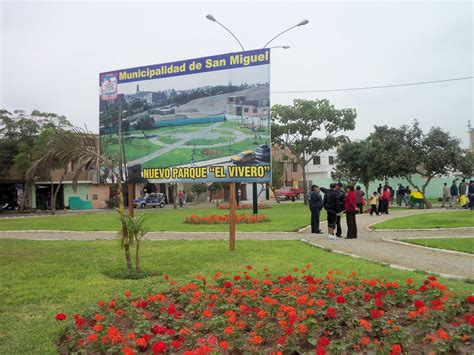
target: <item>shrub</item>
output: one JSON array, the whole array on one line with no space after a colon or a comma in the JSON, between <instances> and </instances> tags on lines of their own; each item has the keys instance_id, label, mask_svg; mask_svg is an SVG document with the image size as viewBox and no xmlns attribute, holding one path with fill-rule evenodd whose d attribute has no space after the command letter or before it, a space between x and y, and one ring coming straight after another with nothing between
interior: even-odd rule
<instances>
[{"instance_id":1,"label":"shrub","mask_svg":"<svg viewBox=\"0 0 474 355\"><path fill-rule=\"evenodd\" d=\"M235 207L238 209L252 209L254 205L250 204L240 204ZM258 202L258 209L267 209L271 208L271 205L265 204L260 202L259 204ZM228 204L220 204L219 207L219 209L226 209L226 210L230 208L230 205Z\"/></svg>"},{"instance_id":2,"label":"shrub","mask_svg":"<svg viewBox=\"0 0 474 355\"><path fill-rule=\"evenodd\" d=\"M249 265L246 271L237 275L225 276L217 271L210 281L198 275L194 281L180 285L165 275L164 279L170 283L168 290L143 296L126 292L121 296L99 301L86 315L76 314L72 317L59 312L54 319L68 323L58 343L59 353L121 353L125 354L158 353L206 354L211 353L276 353L295 354L310 352L318 354L333 353L379 353L394 355L404 353L470 353L474 322L474 295L461 300L432 276L416 287L410 279L403 285L378 279L361 279L353 272L344 277L340 273L331 271L320 278L309 273L310 264L299 271L296 267L293 274L272 276L267 269L255 274Z\"/></svg>"},{"instance_id":3,"label":"shrub","mask_svg":"<svg viewBox=\"0 0 474 355\"><path fill-rule=\"evenodd\" d=\"M203 215L205 216L194 215L188 216L184 218L184 223L193 224L229 224L229 214L220 215L212 214L210 215ZM268 222L269 220L268 216L261 214L256 215L252 214L248 216L244 213L240 214L235 214L235 223L243 223L247 224Z\"/></svg>"}]
</instances>

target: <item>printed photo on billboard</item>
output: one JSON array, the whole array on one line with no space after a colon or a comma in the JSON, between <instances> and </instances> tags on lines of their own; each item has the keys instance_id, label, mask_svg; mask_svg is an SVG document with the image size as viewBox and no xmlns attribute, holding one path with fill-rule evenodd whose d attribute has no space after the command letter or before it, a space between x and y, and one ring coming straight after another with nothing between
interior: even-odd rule
<instances>
[{"instance_id":1,"label":"printed photo on billboard","mask_svg":"<svg viewBox=\"0 0 474 355\"><path fill-rule=\"evenodd\" d=\"M122 118L120 127L123 145L122 152L127 169L132 174L154 183L175 182L267 182L271 181L270 108L270 50L264 49L221 55L100 73L100 131L102 148L115 157L119 152L119 110Z\"/></svg>"}]
</instances>

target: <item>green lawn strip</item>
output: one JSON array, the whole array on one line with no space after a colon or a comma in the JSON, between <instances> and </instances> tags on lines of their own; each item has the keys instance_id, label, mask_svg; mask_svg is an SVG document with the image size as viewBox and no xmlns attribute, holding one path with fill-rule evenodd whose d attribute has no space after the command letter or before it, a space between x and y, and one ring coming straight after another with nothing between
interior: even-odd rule
<instances>
[{"instance_id":1,"label":"green lawn strip","mask_svg":"<svg viewBox=\"0 0 474 355\"><path fill-rule=\"evenodd\" d=\"M432 238L428 239L407 239L402 241L405 242L424 246L441 249L445 249L464 252L474 254L474 238Z\"/></svg>"},{"instance_id":2,"label":"green lawn strip","mask_svg":"<svg viewBox=\"0 0 474 355\"><path fill-rule=\"evenodd\" d=\"M0 330L0 354L55 354L53 340L65 325L52 319L57 312L65 312L70 316L77 312L83 312L100 300L105 300L129 290L136 294L146 294L164 289L166 285L160 276L137 280L122 280L109 278L106 273L124 268L124 258L117 241L52 241L0 240L0 268L3 276L0 280ZM335 254L309 246L298 241L237 241L235 253L228 252L228 241L144 241L142 249L142 265L144 270L168 275L179 282L191 281L197 273L210 277L217 271L234 274L244 271L246 265L253 265L256 270L268 267L273 275L290 273L294 265L299 267L312 263L312 273L323 278L328 270L340 270L345 273L358 272L361 278L383 277L387 280L402 283L410 276L419 285L427 275L392 269L370 262ZM474 293L474 285L454 280L440 280L462 296Z\"/></svg>"},{"instance_id":3,"label":"green lawn strip","mask_svg":"<svg viewBox=\"0 0 474 355\"><path fill-rule=\"evenodd\" d=\"M115 231L119 229L119 221L117 212L102 212L98 213L87 213L64 215L16 218L5 218L0 221L0 230L59 230L82 231ZM154 231L213 232L224 232L229 230L228 224L216 225L195 225L182 223L185 217L195 214L201 216L213 214L224 215L230 211L215 208L209 209L191 209L187 208L175 210L170 205L163 209L155 209L137 210L137 214L148 213L149 217L146 223ZM262 209L258 213L267 215L271 221L258 224L236 224L236 231L295 231L310 224L310 213L308 207L296 201L296 203L285 203L274 205L269 209ZM248 216L252 213L251 209L237 210L238 214L244 213ZM321 219L325 220L326 216L325 211L322 211Z\"/></svg>"},{"instance_id":4,"label":"green lawn strip","mask_svg":"<svg viewBox=\"0 0 474 355\"><path fill-rule=\"evenodd\" d=\"M179 141L179 139L177 138L173 138L172 136L168 135L159 135L157 139L161 142L165 144L170 144L170 145L175 143Z\"/></svg>"},{"instance_id":5,"label":"green lawn strip","mask_svg":"<svg viewBox=\"0 0 474 355\"><path fill-rule=\"evenodd\" d=\"M426 213L397 218L379 223L373 226L374 229L421 229L444 228L467 227L474 227L474 212L467 210L460 210L451 212Z\"/></svg>"}]
</instances>

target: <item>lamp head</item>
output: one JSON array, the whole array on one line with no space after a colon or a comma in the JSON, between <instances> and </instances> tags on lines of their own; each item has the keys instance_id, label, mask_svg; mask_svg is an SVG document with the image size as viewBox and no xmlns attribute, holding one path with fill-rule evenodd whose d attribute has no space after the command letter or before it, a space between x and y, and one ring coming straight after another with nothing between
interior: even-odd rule
<instances>
[{"instance_id":1,"label":"lamp head","mask_svg":"<svg viewBox=\"0 0 474 355\"><path fill-rule=\"evenodd\" d=\"M309 20L306 19L302 20L299 24L298 22L297 26L301 26L305 25L309 23Z\"/></svg>"},{"instance_id":2,"label":"lamp head","mask_svg":"<svg viewBox=\"0 0 474 355\"><path fill-rule=\"evenodd\" d=\"M209 14L205 16L207 17L206 18L211 21L215 22L217 21L214 17L213 15Z\"/></svg>"}]
</instances>

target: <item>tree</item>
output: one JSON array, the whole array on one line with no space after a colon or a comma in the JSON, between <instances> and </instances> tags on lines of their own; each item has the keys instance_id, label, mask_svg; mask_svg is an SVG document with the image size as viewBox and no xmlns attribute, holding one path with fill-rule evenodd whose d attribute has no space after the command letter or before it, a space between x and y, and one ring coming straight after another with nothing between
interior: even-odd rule
<instances>
[{"instance_id":1,"label":"tree","mask_svg":"<svg viewBox=\"0 0 474 355\"><path fill-rule=\"evenodd\" d=\"M352 185L354 185L360 182L364 185L366 195L369 196L369 184L377 177L375 173L377 169L373 164L372 158L375 154L368 140L364 140L360 142L352 142L344 144L338 149L338 151L335 169L332 174L333 179L344 181Z\"/></svg>"},{"instance_id":2,"label":"tree","mask_svg":"<svg viewBox=\"0 0 474 355\"><path fill-rule=\"evenodd\" d=\"M139 118L135 124L135 129L142 131L144 138L147 138L146 131L151 130L155 128L154 123L154 119L150 116L147 115L140 118Z\"/></svg>"},{"instance_id":3,"label":"tree","mask_svg":"<svg viewBox=\"0 0 474 355\"><path fill-rule=\"evenodd\" d=\"M379 178L398 177L403 177L415 188L425 194L426 189L432 179L438 177L455 172L463 166L463 152L460 146L460 140L438 127L433 127L425 134L420 127L416 119L411 126L405 125L398 128L383 126L375 127L375 131L368 137L369 143L376 153L371 159L375 175ZM426 179L420 187L413 180L413 174L418 174ZM429 205L427 200L425 204Z\"/></svg>"},{"instance_id":4,"label":"tree","mask_svg":"<svg viewBox=\"0 0 474 355\"><path fill-rule=\"evenodd\" d=\"M347 141L347 137L338 133L355 129L356 110L351 108L341 109L336 109L327 99L319 100L311 100L295 99L292 105L274 105L272 108L272 115L275 119L272 125L272 143L276 144L282 148L287 147L296 158L299 165L301 165L305 197L308 193L307 179L305 167L314 157L322 152L333 148ZM303 203L308 204L307 199L305 198Z\"/></svg>"},{"instance_id":5,"label":"tree","mask_svg":"<svg viewBox=\"0 0 474 355\"><path fill-rule=\"evenodd\" d=\"M467 178L471 178L474 174L474 153L470 152L466 152L461 156L458 170L462 173L463 177Z\"/></svg>"},{"instance_id":6,"label":"tree","mask_svg":"<svg viewBox=\"0 0 474 355\"><path fill-rule=\"evenodd\" d=\"M85 169L90 166L101 166L103 172L107 172L118 185L119 189L119 212L125 209L124 199L125 189L125 185L122 178L120 166L108 153L107 145L101 146L100 152L98 141L93 133L79 128L73 128L71 131L67 131L59 135L54 135L48 143L48 149L63 163L74 162L76 169L73 173L72 181L73 185L73 189L76 189L80 174ZM128 272L132 272L132 263L130 251L130 247L133 243L132 236L129 235L126 219L121 217L121 236Z\"/></svg>"},{"instance_id":7,"label":"tree","mask_svg":"<svg viewBox=\"0 0 474 355\"><path fill-rule=\"evenodd\" d=\"M197 199L199 199L200 195L208 190L208 188L206 184L194 184L191 186L191 190L192 192L197 194Z\"/></svg>"},{"instance_id":8,"label":"tree","mask_svg":"<svg viewBox=\"0 0 474 355\"><path fill-rule=\"evenodd\" d=\"M269 187L272 191L275 197L276 202L279 203L281 202L277 199L276 193L276 190L280 189L283 187L284 183L284 171L282 162L275 160L277 159L272 159L272 180L270 184L269 183Z\"/></svg>"}]
</instances>

